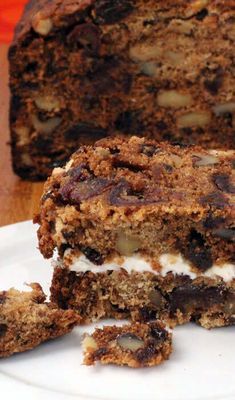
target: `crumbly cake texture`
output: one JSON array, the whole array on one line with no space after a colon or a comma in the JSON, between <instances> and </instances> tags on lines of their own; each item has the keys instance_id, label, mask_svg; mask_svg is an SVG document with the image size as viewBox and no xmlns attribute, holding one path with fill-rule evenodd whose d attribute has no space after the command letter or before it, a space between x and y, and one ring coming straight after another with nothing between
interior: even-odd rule
<instances>
[{"instance_id":1,"label":"crumbly cake texture","mask_svg":"<svg viewBox=\"0 0 235 400\"><path fill-rule=\"evenodd\" d=\"M235 261L235 172L234 167L235 151L209 152L195 146L185 147L161 143L143 138L133 137L129 139L104 139L91 146L80 147L65 167L55 169L45 185L41 203L40 215L34 219L40 224L38 232L40 250L46 259L52 257L55 247L62 258L69 252L82 253L95 264L100 265L116 256L129 256L135 253L156 261L161 254L179 252L191 263L193 269L199 274L208 270L214 263L231 262Z\"/></svg>"},{"instance_id":2,"label":"crumbly cake texture","mask_svg":"<svg viewBox=\"0 0 235 400\"><path fill-rule=\"evenodd\" d=\"M102 364L116 364L121 366L125 365L133 368L146 367L150 367L158 365L169 358L172 351L172 335L166 329L165 325L159 321L151 323L138 323L138 322L120 327L114 326L106 326L101 329L97 329L90 335L85 335L83 340L84 356L84 364L88 365L92 365L99 361Z\"/></svg>"},{"instance_id":3,"label":"crumbly cake texture","mask_svg":"<svg viewBox=\"0 0 235 400\"><path fill-rule=\"evenodd\" d=\"M15 37L9 51L11 100L10 122L12 139L13 169L24 178L41 179L48 175L52 168L61 164L81 144L86 144L109 135L139 135L164 140L201 144L206 148L235 148L234 115L235 111L234 80L235 0L229 0L75 0L30 0L15 33Z\"/></svg>"},{"instance_id":4,"label":"crumbly cake texture","mask_svg":"<svg viewBox=\"0 0 235 400\"><path fill-rule=\"evenodd\" d=\"M79 323L80 319L78 314L71 310L62 310L57 308L55 304L45 302L46 297L39 284L34 283L30 285L33 291L28 292L20 292L12 288L7 291L0 292L0 357L7 357L17 353L32 349L36 347L43 342L69 333L75 325Z\"/></svg>"},{"instance_id":5,"label":"crumbly cake texture","mask_svg":"<svg viewBox=\"0 0 235 400\"><path fill-rule=\"evenodd\" d=\"M63 309L72 309L80 315L83 323L90 323L108 317L119 319L129 318L133 321L146 322L158 319L164 320L172 327L192 321L197 323L207 329L235 324L235 279L227 284L219 277L213 279L204 277L192 279L188 276L178 275L168 273L165 277L148 272L133 272L128 274L124 269L102 273L77 273L64 268L56 267L54 273L51 288L51 300Z\"/></svg>"}]
</instances>

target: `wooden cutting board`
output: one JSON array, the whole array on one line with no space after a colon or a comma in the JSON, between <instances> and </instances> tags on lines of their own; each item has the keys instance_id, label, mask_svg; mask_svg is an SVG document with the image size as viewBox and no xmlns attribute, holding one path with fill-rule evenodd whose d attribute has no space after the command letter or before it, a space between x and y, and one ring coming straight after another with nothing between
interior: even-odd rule
<instances>
[{"instance_id":1,"label":"wooden cutting board","mask_svg":"<svg viewBox=\"0 0 235 400\"><path fill-rule=\"evenodd\" d=\"M33 215L37 212L39 201L42 191L43 183L32 183L23 181L13 173L11 166L10 147L9 143L10 139L9 135L8 118L9 97L8 82L7 45L1 45L0 48L0 226L1 226L25 220L32 219Z\"/></svg>"}]
</instances>

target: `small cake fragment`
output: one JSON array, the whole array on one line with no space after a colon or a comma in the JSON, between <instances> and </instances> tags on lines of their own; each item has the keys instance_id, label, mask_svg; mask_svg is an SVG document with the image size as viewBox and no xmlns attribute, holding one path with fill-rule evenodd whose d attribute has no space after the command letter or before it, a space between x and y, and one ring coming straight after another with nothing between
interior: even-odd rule
<instances>
[{"instance_id":1,"label":"small cake fragment","mask_svg":"<svg viewBox=\"0 0 235 400\"><path fill-rule=\"evenodd\" d=\"M84 363L87 365L92 365L99 361L102 364L114 364L122 366L126 365L133 368L146 367L151 367L160 364L169 358L172 351L172 335L168 331L163 323L159 321L151 323L141 323L137 322L119 327L117 326L106 326L102 329L96 328L92 335L86 334L83 341L84 353Z\"/></svg>"},{"instance_id":2,"label":"small cake fragment","mask_svg":"<svg viewBox=\"0 0 235 400\"><path fill-rule=\"evenodd\" d=\"M63 335L70 332L76 324L80 322L80 317L71 310L63 310L59 309L52 303L45 302L46 297L41 287L37 282L30 285L33 291L27 292L21 292L12 288L10 290L0 292L0 357L8 357L15 353L23 352L34 348L43 342Z\"/></svg>"}]
</instances>

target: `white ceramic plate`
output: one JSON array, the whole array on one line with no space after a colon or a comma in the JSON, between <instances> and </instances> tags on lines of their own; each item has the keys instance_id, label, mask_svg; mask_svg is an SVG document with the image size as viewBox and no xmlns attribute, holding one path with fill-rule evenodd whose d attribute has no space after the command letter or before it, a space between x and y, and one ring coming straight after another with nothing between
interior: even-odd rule
<instances>
[{"instance_id":1,"label":"white ceramic plate","mask_svg":"<svg viewBox=\"0 0 235 400\"><path fill-rule=\"evenodd\" d=\"M81 336L85 331L91 332L94 327L76 328L70 335L42 345L36 349L7 359L0 360L0 394L9 400L17 399L32 400L70 400L74 398L82 400L235 400L235 394L235 328L222 328L209 331L194 325L188 325L174 329L174 351L169 361L160 366L149 369L134 370L112 366L103 366L87 367L82 365ZM44 261L37 248L36 229L30 221L5 227L0 229L0 290L5 290L13 286L20 289L24 289L24 282L38 281L48 293L52 270L49 261ZM96 325L102 326L103 322Z\"/></svg>"}]
</instances>

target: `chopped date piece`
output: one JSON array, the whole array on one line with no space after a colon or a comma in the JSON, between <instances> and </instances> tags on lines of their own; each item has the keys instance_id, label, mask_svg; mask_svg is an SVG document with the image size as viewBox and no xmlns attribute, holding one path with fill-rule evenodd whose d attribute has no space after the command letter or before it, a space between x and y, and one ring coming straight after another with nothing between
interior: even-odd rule
<instances>
[{"instance_id":1,"label":"chopped date piece","mask_svg":"<svg viewBox=\"0 0 235 400\"><path fill-rule=\"evenodd\" d=\"M197 16L195 16L198 21L203 21L208 15L209 14L208 9L204 8L203 9L199 11L196 15Z\"/></svg>"},{"instance_id":2,"label":"chopped date piece","mask_svg":"<svg viewBox=\"0 0 235 400\"><path fill-rule=\"evenodd\" d=\"M0 324L0 337L2 337L6 334L7 330L7 325L5 324Z\"/></svg>"},{"instance_id":3,"label":"chopped date piece","mask_svg":"<svg viewBox=\"0 0 235 400\"><path fill-rule=\"evenodd\" d=\"M235 242L235 227L233 228L220 228L213 231L213 233L214 235L219 237L225 240L226 240L230 241Z\"/></svg>"},{"instance_id":4,"label":"chopped date piece","mask_svg":"<svg viewBox=\"0 0 235 400\"><path fill-rule=\"evenodd\" d=\"M96 21L101 24L113 24L120 21L126 17L134 10L133 3L131 0L98 0L97 2L96 0L94 12Z\"/></svg>"},{"instance_id":5,"label":"chopped date piece","mask_svg":"<svg viewBox=\"0 0 235 400\"><path fill-rule=\"evenodd\" d=\"M143 171L144 168L141 166L133 163L127 162L129 161L122 160L118 158L114 158L113 161L113 167L116 168L122 168L127 169L132 172L137 173L141 171Z\"/></svg>"},{"instance_id":6,"label":"chopped date piece","mask_svg":"<svg viewBox=\"0 0 235 400\"><path fill-rule=\"evenodd\" d=\"M88 259L93 263L97 265L102 265L103 263L103 256L96 250L89 247L82 247L81 250Z\"/></svg>"},{"instance_id":7,"label":"chopped date piece","mask_svg":"<svg viewBox=\"0 0 235 400\"><path fill-rule=\"evenodd\" d=\"M156 154L161 150L155 145L153 145L143 144L140 149L141 153L142 153L147 156L150 157L154 156Z\"/></svg>"},{"instance_id":8,"label":"chopped date piece","mask_svg":"<svg viewBox=\"0 0 235 400\"><path fill-rule=\"evenodd\" d=\"M210 249L207 245L204 238L200 233L195 230L192 230L188 238L188 243L185 250L184 249L182 250L187 258L201 271L205 271L212 266L213 262L211 253Z\"/></svg>"},{"instance_id":9,"label":"chopped date piece","mask_svg":"<svg viewBox=\"0 0 235 400\"><path fill-rule=\"evenodd\" d=\"M201 313L218 304L218 305L223 304L226 298L227 293L227 289L222 286L201 286L190 283L184 286L180 286L174 289L170 295L170 302L169 300L170 308L170 312L172 316L179 310L183 313L188 313L192 314Z\"/></svg>"},{"instance_id":10,"label":"chopped date piece","mask_svg":"<svg viewBox=\"0 0 235 400\"><path fill-rule=\"evenodd\" d=\"M116 129L120 131L125 133L136 134L140 134L143 130L143 123L140 118L140 111L134 110L128 110L126 111L121 113L118 117L115 122L115 125Z\"/></svg>"},{"instance_id":11,"label":"chopped date piece","mask_svg":"<svg viewBox=\"0 0 235 400\"><path fill-rule=\"evenodd\" d=\"M90 23L84 23L86 24L81 24L76 26L68 36L67 38L68 44L70 44L73 46L80 45L80 46L85 48L88 53L92 53L96 54L99 52L100 44L100 30L98 26L94 24Z\"/></svg>"},{"instance_id":12,"label":"chopped date piece","mask_svg":"<svg viewBox=\"0 0 235 400\"><path fill-rule=\"evenodd\" d=\"M103 138L107 136L107 131L104 129L98 126L93 125L86 122L79 122L73 126L68 129L64 134L65 138L69 140L75 140L80 138L81 137L86 137L94 140L98 140Z\"/></svg>"},{"instance_id":13,"label":"chopped date piece","mask_svg":"<svg viewBox=\"0 0 235 400\"><path fill-rule=\"evenodd\" d=\"M72 180L60 188L59 193L61 197L64 202L68 201L72 204L78 204L85 200L87 200L91 198L99 195L107 189L112 186L112 181L107 179L99 178L92 178L82 182L77 182Z\"/></svg>"},{"instance_id":14,"label":"chopped date piece","mask_svg":"<svg viewBox=\"0 0 235 400\"><path fill-rule=\"evenodd\" d=\"M199 199L199 201L202 205L206 205L207 204L216 208L221 209L225 208L229 203L225 196L222 193L218 192L214 192L207 195L203 196Z\"/></svg>"},{"instance_id":15,"label":"chopped date piece","mask_svg":"<svg viewBox=\"0 0 235 400\"><path fill-rule=\"evenodd\" d=\"M231 180L230 176L229 176L225 174L214 174L213 176L213 180L218 189L222 191L223 192L228 193L235 194L235 185Z\"/></svg>"}]
</instances>

